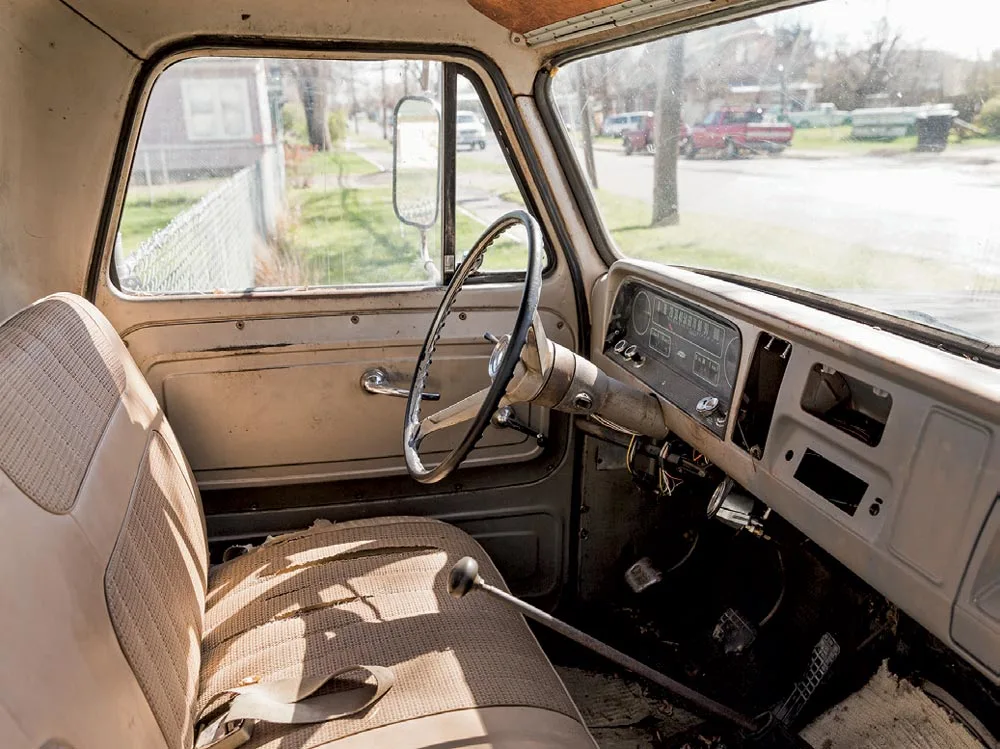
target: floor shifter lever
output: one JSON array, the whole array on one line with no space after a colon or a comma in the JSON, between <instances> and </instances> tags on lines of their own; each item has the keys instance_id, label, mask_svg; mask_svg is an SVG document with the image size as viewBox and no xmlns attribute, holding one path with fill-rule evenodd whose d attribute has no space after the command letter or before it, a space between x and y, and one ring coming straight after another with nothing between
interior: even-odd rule
<instances>
[{"instance_id":1,"label":"floor shifter lever","mask_svg":"<svg viewBox=\"0 0 1000 749\"><path fill-rule=\"evenodd\" d=\"M544 447L546 443L546 439L545 435L532 428L532 427L519 421L514 414L513 409L508 405L497 410L492 419L493 424L499 428L509 428L527 435L535 439L539 447Z\"/></svg>"},{"instance_id":2,"label":"floor shifter lever","mask_svg":"<svg viewBox=\"0 0 1000 749\"><path fill-rule=\"evenodd\" d=\"M473 590L480 590L516 609L523 615L552 629L625 668L657 684L685 700L702 711L749 732L755 732L759 727L756 721L684 685L614 648L505 592L486 583L479 575L478 561L470 557L463 557L451 570L448 581L448 591L454 598L461 598Z\"/></svg>"}]
</instances>

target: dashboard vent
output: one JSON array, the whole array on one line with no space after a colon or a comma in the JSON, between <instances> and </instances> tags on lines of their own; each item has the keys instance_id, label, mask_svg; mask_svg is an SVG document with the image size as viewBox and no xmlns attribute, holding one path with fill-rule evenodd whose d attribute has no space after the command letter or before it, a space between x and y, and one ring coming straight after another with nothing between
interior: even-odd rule
<instances>
[{"instance_id":1,"label":"dashboard vent","mask_svg":"<svg viewBox=\"0 0 1000 749\"><path fill-rule=\"evenodd\" d=\"M789 342L763 332L757 339L740 405L733 437L735 444L757 459L763 455L778 395L793 347Z\"/></svg>"}]
</instances>

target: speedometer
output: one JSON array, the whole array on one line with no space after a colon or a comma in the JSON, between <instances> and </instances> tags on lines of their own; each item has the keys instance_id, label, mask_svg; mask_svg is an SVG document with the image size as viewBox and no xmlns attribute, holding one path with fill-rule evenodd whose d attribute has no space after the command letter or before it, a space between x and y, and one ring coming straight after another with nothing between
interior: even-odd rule
<instances>
[{"instance_id":1,"label":"speedometer","mask_svg":"<svg viewBox=\"0 0 1000 749\"><path fill-rule=\"evenodd\" d=\"M632 323L636 333L643 336L649 329L652 315L650 299L648 295L645 291L641 291L635 296L632 307Z\"/></svg>"}]
</instances>

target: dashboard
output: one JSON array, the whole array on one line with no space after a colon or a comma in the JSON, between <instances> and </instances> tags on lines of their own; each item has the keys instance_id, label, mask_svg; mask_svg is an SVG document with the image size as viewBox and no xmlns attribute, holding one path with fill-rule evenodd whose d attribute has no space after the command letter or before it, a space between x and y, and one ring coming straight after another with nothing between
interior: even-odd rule
<instances>
[{"instance_id":1,"label":"dashboard","mask_svg":"<svg viewBox=\"0 0 1000 749\"><path fill-rule=\"evenodd\" d=\"M622 285L616 296L605 335L604 354L632 370L635 377L719 436L724 436L741 358L741 336L738 328L726 319L702 307L684 301L677 296L633 280Z\"/></svg>"},{"instance_id":2,"label":"dashboard","mask_svg":"<svg viewBox=\"0 0 1000 749\"><path fill-rule=\"evenodd\" d=\"M657 395L668 428L943 641L994 682L1000 684L1000 370L854 320L789 299L686 270L639 261L621 260L593 288L594 330L590 359L608 374Z\"/></svg>"}]
</instances>

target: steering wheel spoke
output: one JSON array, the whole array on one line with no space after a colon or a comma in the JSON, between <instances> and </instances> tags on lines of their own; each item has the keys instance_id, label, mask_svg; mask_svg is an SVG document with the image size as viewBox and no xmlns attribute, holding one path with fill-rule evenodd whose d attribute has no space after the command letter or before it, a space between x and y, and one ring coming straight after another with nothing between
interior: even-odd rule
<instances>
[{"instance_id":1,"label":"steering wheel spoke","mask_svg":"<svg viewBox=\"0 0 1000 749\"><path fill-rule=\"evenodd\" d=\"M435 432L467 421L475 417L488 397L490 389L485 388L469 396L422 419L416 437L418 442L427 436Z\"/></svg>"},{"instance_id":2,"label":"steering wheel spoke","mask_svg":"<svg viewBox=\"0 0 1000 749\"><path fill-rule=\"evenodd\" d=\"M433 320L416 365L405 414L403 446L408 471L414 479L423 483L434 483L449 475L475 446L497 409L511 402L523 400L507 389L518 374L512 389L520 391L526 372L538 378L551 360L550 349L537 313L542 281L543 257L541 231L537 221L523 210L514 210L502 216L487 228L471 249L453 276ZM518 224L526 228L528 259L522 295L511 334L495 338L495 347L488 371L492 381L488 387L422 419L420 415L421 399L435 350L448 316L465 282L481 265L486 252L495 240L509 228ZM435 431L467 422L468 428L460 443L434 468L425 468L418 453L420 442Z\"/></svg>"}]
</instances>

